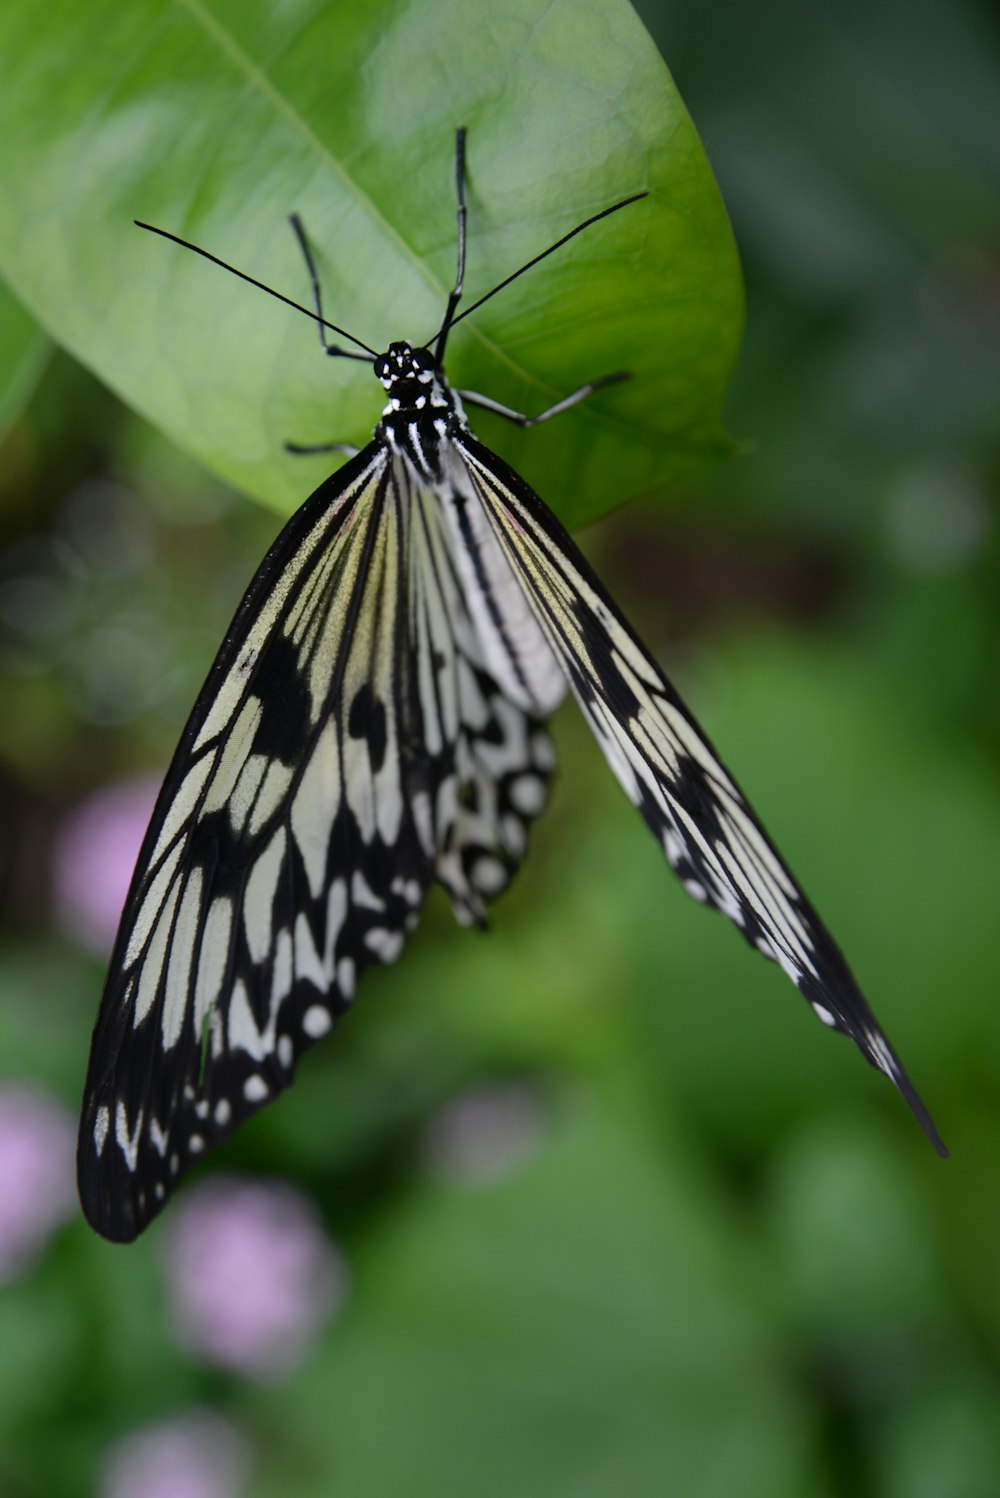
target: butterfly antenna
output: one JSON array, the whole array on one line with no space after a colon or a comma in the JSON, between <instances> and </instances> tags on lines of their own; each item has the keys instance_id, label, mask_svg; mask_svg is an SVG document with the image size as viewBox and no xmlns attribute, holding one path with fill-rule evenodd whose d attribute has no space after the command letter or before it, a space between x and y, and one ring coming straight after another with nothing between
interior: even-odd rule
<instances>
[{"instance_id":1,"label":"butterfly antenna","mask_svg":"<svg viewBox=\"0 0 1000 1498\"><path fill-rule=\"evenodd\" d=\"M458 315L453 315L457 297L454 291L449 299L448 311L441 331L436 336L438 344L451 328L475 311L518 278L592 225L628 206L649 196L648 191L642 191L617 202L588 218L508 276ZM460 265L464 270L464 243L460 243ZM459 210L464 216L464 203Z\"/></svg>"},{"instance_id":2,"label":"butterfly antenna","mask_svg":"<svg viewBox=\"0 0 1000 1498\"><path fill-rule=\"evenodd\" d=\"M353 335L323 317L226 262L202 248L170 232L135 219L136 226L160 236L196 253L211 262L305 315L318 324L336 333L363 350L363 354L354 353L348 350L334 350L343 357L369 361L378 357L377 353Z\"/></svg>"},{"instance_id":3,"label":"butterfly antenna","mask_svg":"<svg viewBox=\"0 0 1000 1498\"><path fill-rule=\"evenodd\" d=\"M466 248L465 155L466 127L460 127L456 133L455 171L457 202L457 266L455 283L449 297L445 314L440 328L433 341L435 362L440 366L443 361L448 332L453 323L454 315L463 291Z\"/></svg>"}]
</instances>

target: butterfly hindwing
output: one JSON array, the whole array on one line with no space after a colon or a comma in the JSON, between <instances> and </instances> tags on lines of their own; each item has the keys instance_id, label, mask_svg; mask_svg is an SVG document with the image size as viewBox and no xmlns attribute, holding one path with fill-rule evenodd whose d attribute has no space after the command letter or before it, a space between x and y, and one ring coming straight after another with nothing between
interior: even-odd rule
<instances>
[{"instance_id":1,"label":"butterfly hindwing","mask_svg":"<svg viewBox=\"0 0 1000 1498\"><path fill-rule=\"evenodd\" d=\"M414 490L411 562L412 658L416 661L415 684L420 743L432 789L436 877L449 892L459 920L483 922L485 901L504 889L526 850L529 824L543 809L556 754L543 722L565 693L565 680L491 531L471 540L446 488Z\"/></svg>"}]
</instances>

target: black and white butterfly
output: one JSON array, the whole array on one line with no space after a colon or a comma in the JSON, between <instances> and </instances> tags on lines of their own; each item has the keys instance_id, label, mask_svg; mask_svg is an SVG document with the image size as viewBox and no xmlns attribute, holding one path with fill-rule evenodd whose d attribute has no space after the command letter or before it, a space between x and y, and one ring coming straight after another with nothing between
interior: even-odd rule
<instances>
[{"instance_id":1,"label":"black and white butterfly","mask_svg":"<svg viewBox=\"0 0 1000 1498\"><path fill-rule=\"evenodd\" d=\"M433 882L444 886L461 923L479 923L526 853L530 825L545 806L555 755L545 724L569 686L611 767L690 895L727 915L753 947L781 965L825 1024L850 1036L869 1062L893 1080L941 1155L946 1153L935 1128L832 940L708 741L558 521L522 478L476 439L442 369L448 331L500 286L458 316L465 259L464 132L458 132L458 273L441 328L425 346L396 342L379 355L323 318L315 270L301 226L293 220L312 278L317 320L327 352L370 361L389 398L371 442L314 492L284 528L249 586L182 736L144 841L118 935L92 1044L79 1141L79 1185L86 1217L107 1238L130 1241L149 1223L185 1170L291 1083L299 1054L331 1030L352 1000L363 968L398 958ZM479 395L464 398L529 426L579 402L606 379L580 389L531 420ZM325 343L325 327L347 338L361 353ZM646 194L639 193L586 221L573 234ZM520 274L573 236L568 235L514 274Z\"/></svg>"}]
</instances>

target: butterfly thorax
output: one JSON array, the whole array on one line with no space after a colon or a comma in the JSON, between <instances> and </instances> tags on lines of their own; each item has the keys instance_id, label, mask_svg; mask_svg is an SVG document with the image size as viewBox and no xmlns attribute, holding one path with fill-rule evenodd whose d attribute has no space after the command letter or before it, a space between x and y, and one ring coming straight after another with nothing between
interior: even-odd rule
<instances>
[{"instance_id":1,"label":"butterfly thorax","mask_svg":"<svg viewBox=\"0 0 1000 1498\"><path fill-rule=\"evenodd\" d=\"M448 384L429 350L398 341L374 362L374 371L389 396L377 433L392 450L407 459L421 476L430 480L441 476L441 444L457 430L466 430L467 423L459 400Z\"/></svg>"}]
</instances>

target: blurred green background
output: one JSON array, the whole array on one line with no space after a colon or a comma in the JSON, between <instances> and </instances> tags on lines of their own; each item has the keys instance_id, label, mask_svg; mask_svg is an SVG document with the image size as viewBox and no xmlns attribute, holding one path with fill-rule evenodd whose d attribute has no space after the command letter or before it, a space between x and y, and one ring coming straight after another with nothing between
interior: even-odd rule
<instances>
[{"instance_id":1,"label":"blurred green background","mask_svg":"<svg viewBox=\"0 0 1000 1498\"><path fill-rule=\"evenodd\" d=\"M941 1164L890 1087L817 1023L777 969L752 957L728 926L682 896L571 707L556 720L562 774L524 870L484 938L459 930L438 897L398 966L366 975L359 1012L304 1062L293 1092L245 1129L187 1192L189 1213L221 1174L292 1183L239 1241L264 1245L240 1267L238 1243L182 1235L186 1193L137 1245L117 1250L90 1234L68 1198L69 1134L103 973L102 941L123 857L241 590L276 529L274 518L212 481L68 358L27 338L9 409L44 371L4 441L0 466L0 881L0 1191L24 1238L0 1263L0 1494L20 1495L467 1495L985 1498L1000 1494L1000 1126L997 482L1000 475L1000 85L995 12L984 3L680 3L640 7L701 133L733 221L747 282L747 335L726 416L745 453L704 478L632 506L582 535L586 549L723 752L839 940L954 1155ZM248 1325L266 1316L255 1348L209 1341L183 1319L195 1291L211 1286L213 1241L223 1243ZM270 1304L289 1273L304 1304Z\"/></svg>"}]
</instances>

